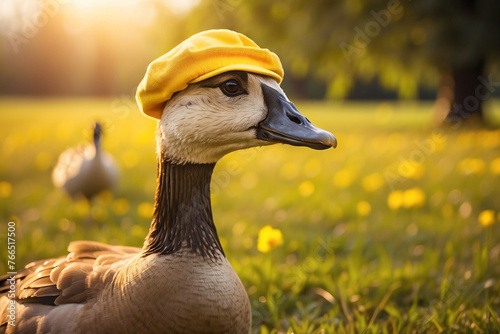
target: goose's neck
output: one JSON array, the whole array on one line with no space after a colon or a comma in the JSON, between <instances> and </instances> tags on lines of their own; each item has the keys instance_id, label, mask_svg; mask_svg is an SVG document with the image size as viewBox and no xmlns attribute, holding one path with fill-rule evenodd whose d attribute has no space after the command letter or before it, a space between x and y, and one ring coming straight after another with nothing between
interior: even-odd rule
<instances>
[{"instance_id":1,"label":"goose's neck","mask_svg":"<svg viewBox=\"0 0 500 334\"><path fill-rule=\"evenodd\" d=\"M210 197L210 181L215 164L185 164L181 165L173 164L163 156L158 163L158 172L157 187L153 219L143 250L145 256L152 254L173 254L186 250L190 251L205 258L215 259L224 255L213 220Z\"/></svg>"},{"instance_id":2,"label":"goose's neck","mask_svg":"<svg viewBox=\"0 0 500 334\"><path fill-rule=\"evenodd\" d=\"M95 151L97 155L100 151L101 139L101 134L95 130L94 132L93 143L95 150Z\"/></svg>"}]
</instances>

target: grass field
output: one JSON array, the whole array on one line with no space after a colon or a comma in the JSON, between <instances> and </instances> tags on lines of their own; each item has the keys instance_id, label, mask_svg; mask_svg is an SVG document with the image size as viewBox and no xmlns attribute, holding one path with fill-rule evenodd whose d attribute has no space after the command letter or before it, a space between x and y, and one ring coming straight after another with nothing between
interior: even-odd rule
<instances>
[{"instance_id":1,"label":"grass field","mask_svg":"<svg viewBox=\"0 0 500 334\"><path fill-rule=\"evenodd\" d=\"M307 102L298 104L298 108L315 124L334 133L340 145L334 150L321 151L278 145L229 154L217 165L212 183L214 217L226 254L247 289L253 309L253 333L499 333L500 326L500 129L461 129L455 132L432 126L431 104L370 103L366 104L335 104ZM133 101L124 97L115 99L0 99L0 238L5 246L8 220L17 222L16 263L18 269L33 260L65 254L68 243L73 240L88 239L114 244L141 246L149 226L156 181L155 145L154 140L155 122L139 115ZM60 151L91 139L90 125L95 118L105 123L104 149L114 155L120 166L121 177L119 187L112 193L103 193L91 203L81 200L75 203L52 185L50 174ZM260 229L266 225L282 230L283 244L266 253L257 251L257 237ZM1 273L7 272L6 247L2 247ZM489 106L498 125L500 102Z\"/></svg>"}]
</instances>

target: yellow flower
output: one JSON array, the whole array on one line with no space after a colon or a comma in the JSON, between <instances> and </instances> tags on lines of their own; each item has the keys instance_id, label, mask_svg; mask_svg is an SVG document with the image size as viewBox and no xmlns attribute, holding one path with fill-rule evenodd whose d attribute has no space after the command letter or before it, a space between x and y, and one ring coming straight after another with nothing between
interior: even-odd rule
<instances>
[{"instance_id":1,"label":"yellow flower","mask_svg":"<svg viewBox=\"0 0 500 334\"><path fill-rule=\"evenodd\" d=\"M395 210L399 209L401 206L408 209L413 208L417 208L422 207L425 203L426 198L425 194L422 189L418 188L411 188L404 191L397 190L392 192L389 194L387 202L390 209Z\"/></svg>"},{"instance_id":2,"label":"yellow flower","mask_svg":"<svg viewBox=\"0 0 500 334\"><path fill-rule=\"evenodd\" d=\"M411 179L417 180L421 179L424 174L425 170L425 167L421 164L415 163L409 160L404 160L400 165L400 172L403 177Z\"/></svg>"},{"instance_id":3,"label":"yellow flower","mask_svg":"<svg viewBox=\"0 0 500 334\"><path fill-rule=\"evenodd\" d=\"M403 192L399 190L397 190L391 192L388 197L387 202L390 209L395 210L399 209L402 206L403 202Z\"/></svg>"},{"instance_id":4,"label":"yellow flower","mask_svg":"<svg viewBox=\"0 0 500 334\"><path fill-rule=\"evenodd\" d=\"M137 209L137 213L138 213L140 217L145 218L151 218L153 214L154 208L153 204L149 202L144 202L140 203Z\"/></svg>"},{"instance_id":5,"label":"yellow flower","mask_svg":"<svg viewBox=\"0 0 500 334\"><path fill-rule=\"evenodd\" d=\"M362 216L367 216L371 211L371 205L366 201L360 201L357 205L357 210L359 215Z\"/></svg>"},{"instance_id":6,"label":"yellow flower","mask_svg":"<svg viewBox=\"0 0 500 334\"><path fill-rule=\"evenodd\" d=\"M82 196L83 197L79 197L74 206L76 213L81 217L82 217L88 214L90 209L89 201L84 197Z\"/></svg>"},{"instance_id":7,"label":"yellow flower","mask_svg":"<svg viewBox=\"0 0 500 334\"><path fill-rule=\"evenodd\" d=\"M345 188L349 187L354 180L354 175L352 171L347 169L343 169L336 173L333 180L335 185L340 188Z\"/></svg>"},{"instance_id":8,"label":"yellow flower","mask_svg":"<svg viewBox=\"0 0 500 334\"><path fill-rule=\"evenodd\" d=\"M484 210L479 214L478 219L482 226L487 227L491 225L495 222L495 214L494 210Z\"/></svg>"},{"instance_id":9,"label":"yellow flower","mask_svg":"<svg viewBox=\"0 0 500 334\"><path fill-rule=\"evenodd\" d=\"M111 191L109 190L102 190L97 196L98 199L101 204L106 206L110 205L113 199L113 195Z\"/></svg>"},{"instance_id":10,"label":"yellow flower","mask_svg":"<svg viewBox=\"0 0 500 334\"><path fill-rule=\"evenodd\" d=\"M128 200L124 198L119 198L115 200L114 200L112 204L112 210L115 215L120 216L124 215L129 211L130 205Z\"/></svg>"},{"instance_id":11,"label":"yellow flower","mask_svg":"<svg viewBox=\"0 0 500 334\"><path fill-rule=\"evenodd\" d=\"M270 225L266 225L259 231L257 248L261 253L266 253L272 250L283 243L283 238L281 230L272 228Z\"/></svg>"},{"instance_id":12,"label":"yellow flower","mask_svg":"<svg viewBox=\"0 0 500 334\"><path fill-rule=\"evenodd\" d=\"M362 185L365 191L370 193L375 191L382 187L384 184L384 178L378 173L373 173L366 176L362 179Z\"/></svg>"},{"instance_id":13,"label":"yellow flower","mask_svg":"<svg viewBox=\"0 0 500 334\"><path fill-rule=\"evenodd\" d=\"M422 178L425 172L425 167L421 164L415 164L413 167L412 172L406 177L416 180L418 180Z\"/></svg>"},{"instance_id":14,"label":"yellow flower","mask_svg":"<svg viewBox=\"0 0 500 334\"><path fill-rule=\"evenodd\" d=\"M412 189L405 190L403 194L403 206L406 208L417 208L422 207L425 203L425 193L419 188L410 188Z\"/></svg>"},{"instance_id":15,"label":"yellow flower","mask_svg":"<svg viewBox=\"0 0 500 334\"><path fill-rule=\"evenodd\" d=\"M490 166L490 170L492 174L496 175L500 175L500 157L497 158L495 158L492 162L491 160Z\"/></svg>"},{"instance_id":16,"label":"yellow flower","mask_svg":"<svg viewBox=\"0 0 500 334\"><path fill-rule=\"evenodd\" d=\"M303 181L299 186L298 190L303 197L307 197L313 194L315 189L314 185L312 182L308 181Z\"/></svg>"},{"instance_id":17,"label":"yellow flower","mask_svg":"<svg viewBox=\"0 0 500 334\"><path fill-rule=\"evenodd\" d=\"M466 175L475 174L480 174L484 173L485 167L485 163L483 160L479 159L470 159L468 158L463 160L458 164L458 168L462 173Z\"/></svg>"},{"instance_id":18,"label":"yellow flower","mask_svg":"<svg viewBox=\"0 0 500 334\"><path fill-rule=\"evenodd\" d=\"M8 182L4 181L0 181L0 197L4 197L5 198L10 196L12 192L12 185Z\"/></svg>"}]
</instances>

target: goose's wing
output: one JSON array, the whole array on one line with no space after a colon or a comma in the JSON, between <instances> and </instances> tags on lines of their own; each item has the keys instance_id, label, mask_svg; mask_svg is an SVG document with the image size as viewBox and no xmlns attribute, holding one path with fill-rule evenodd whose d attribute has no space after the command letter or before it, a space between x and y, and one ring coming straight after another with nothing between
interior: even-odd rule
<instances>
[{"instance_id":1,"label":"goose's wing","mask_svg":"<svg viewBox=\"0 0 500 334\"><path fill-rule=\"evenodd\" d=\"M58 305L70 303L82 303L98 294L113 278L117 270L137 256L142 249L134 247L113 246L91 241L77 241L70 243L68 248L69 254L65 257L37 261L27 265L25 269L17 275L16 298L21 303L26 302L50 305ZM11 283L7 280L10 276L2 276L0 280L0 296L6 294Z\"/></svg>"},{"instance_id":2,"label":"goose's wing","mask_svg":"<svg viewBox=\"0 0 500 334\"><path fill-rule=\"evenodd\" d=\"M56 165L53 170L52 175L53 183L58 187L63 187L66 181L76 176L79 172L88 154L86 151L88 151L85 146L80 146L78 147L70 148L62 153L59 157Z\"/></svg>"}]
</instances>

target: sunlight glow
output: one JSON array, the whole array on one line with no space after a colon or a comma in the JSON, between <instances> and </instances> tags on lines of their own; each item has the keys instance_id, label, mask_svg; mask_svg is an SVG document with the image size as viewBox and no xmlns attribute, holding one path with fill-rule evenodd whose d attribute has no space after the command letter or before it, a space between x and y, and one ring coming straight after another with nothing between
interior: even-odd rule
<instances>
[{"instance_id":1,"label":"sunlight glow","mask_svg":"<svg viewBox=\"0 0 500 334\"><path fill-rule=\"evenodd\" d=\"M81 10L90 11L98 10L102 8L117 7L125 8L128 7L135 7L139 5L139 4L144 1L140 0L108 0L104 1L94 0L67 0L67 4L75 7Z\"/></svg>"},{"instance_id":2,"label":"sunlight glow","mask_svg":"<svg viewBox=\"0 0 500 334\"><path fill-rule=\"evenodd\" d=\"M152 24L155 18L158 5L166 7L174 15L185 15L189 13L199 4L200 0L85 0L49 0L45 1L31 0L2 0L0 3L0 28L4 31L12 31L16 32L20 31L27 25L35 26L39 28L43 27L49 20L61 14L70 18L85 18L85 21L89 21L115 19L131 22L136 25L145 26Z\"/></svg>"},{"instance_id":3,"label":"sunlight glow","mask_svg":"<svg viewBox=\"0 0 500 334\"><path fill-rule=\"evenodd\" d=\"M94 11L105 7L107 8L111 7L125 9L130 9L134 10L139 9L143 6L148 6L154 3L154 1L148 0L108 0L104 1L100 0L68 0L68 4L71 4L81 10ZM160 0L159 2L163 4L171 10L173 14L179 15L183 15L188 13L199 4L200 0Z\"/></svg>"},{"instance_id":4,"label":"sunlight glow","mask_svg":"<svg viewBox=\"0 0 500 334\"><path fill-rule=\"evenodd\" d=\"M182 15L184 15L188 13L197 6L200 2L200 0L163 0L163 4L164 2L168 8L169 7L173 14Z\"/></svg>"}]
</instances>

